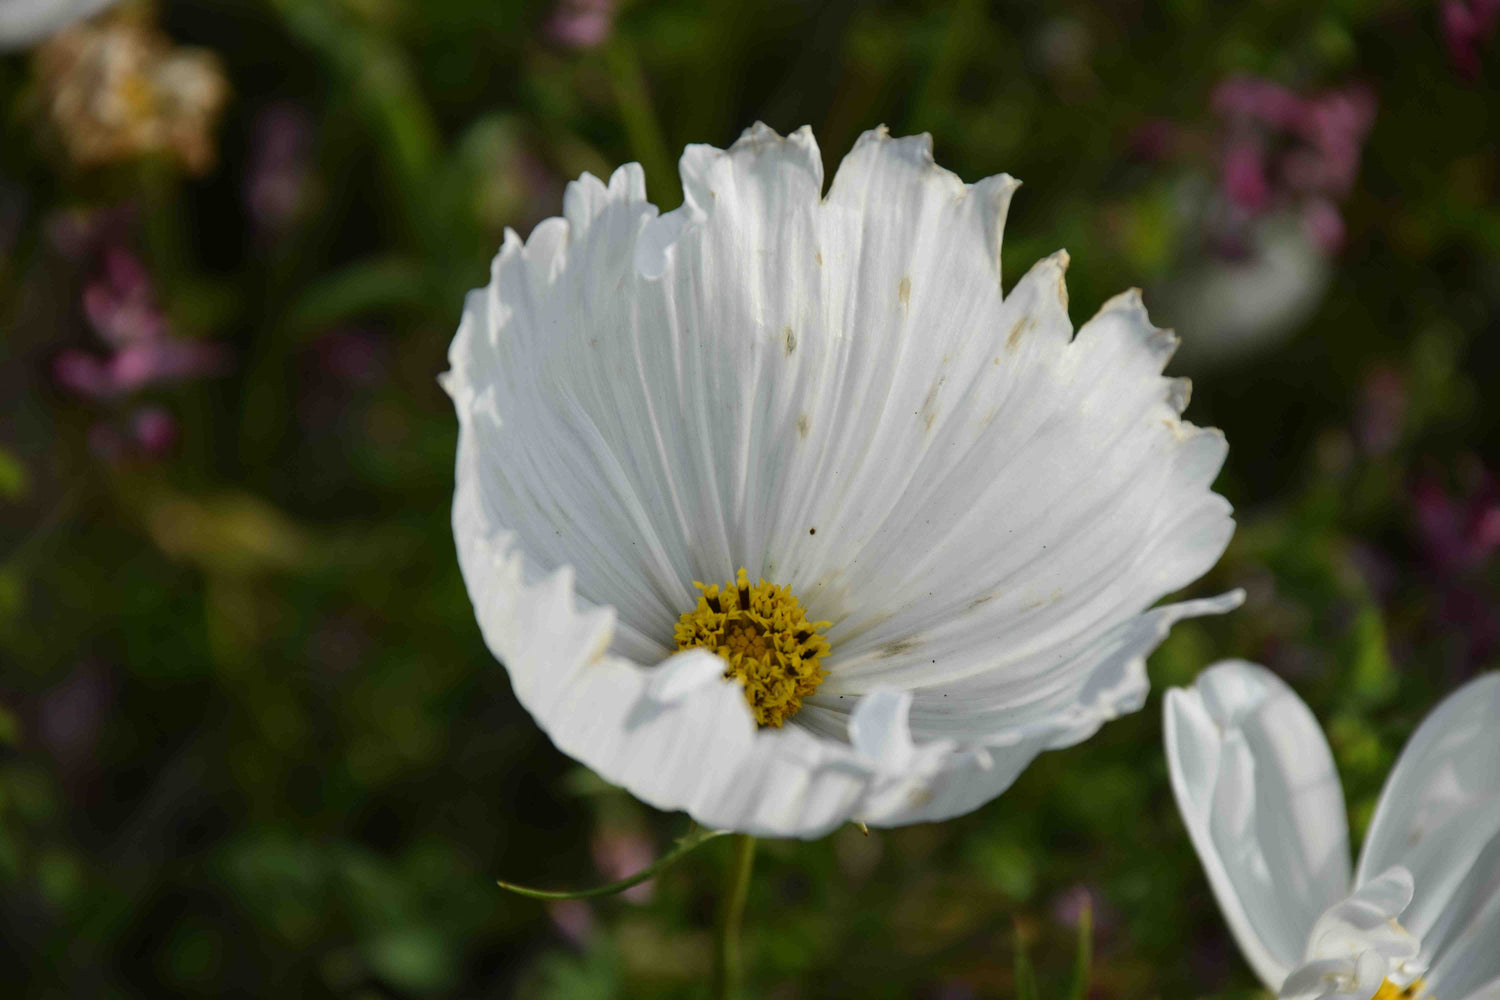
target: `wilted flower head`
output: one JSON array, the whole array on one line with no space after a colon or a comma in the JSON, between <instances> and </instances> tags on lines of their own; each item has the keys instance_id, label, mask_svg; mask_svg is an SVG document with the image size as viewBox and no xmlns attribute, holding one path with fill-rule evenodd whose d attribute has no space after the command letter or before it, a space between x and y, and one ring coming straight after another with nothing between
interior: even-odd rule
<instances>
[{"instance_id":1,"label":"wilted flower head","mask_svg":"<svg viewBox=\"0 0 1500 1000\"><path fill-rule=\"evenodd\" d=\"M128 9L93 22L76 25L58 34L37 49L35 61L43 110L72 162L87 167L120 162L148 155L169 155L192 173L208 171L216 159L212 131L228 95L228 87L216 56L205 50L176 47L140 14Z\"/></svg>"},{"instance_id":2,"label":"wilted flower head","mask_svg":"<svg viewBox=\"0 0 1500 1000\"><path fill-rule=\"evenodd\" d=\"M1487 1000L1500 988L1500 911L1494 893L1500 882L1500 706L1500 673L1482 676L1448 698L1416 729L1391 772L1369 826L1358 865L1351 871L1345 803L1333 755L1311 711L1281 679L1259 665L1229 660L1204 670L1192 689L1169 690L1164 706L1166 750L1176 799L1215 896L1244 956L1265 986L1295 1000Z\"/></svg>"},{"instance_id":3,"label":"wilted flower head","mask_svg":"<svg viewBox=\"0 0 1500 1000\"><path fill-rule=\"evenodd\" d=\"M862 136L823 196L822 158L808 128L784 138L758 124L728 150L690 145L680 161L685 205L663 215L646 198L641 167L630 163L604 183L587 174L567 188L563 216L540 223L525 243L509 232L486 288L470 293L444 380L461 422L453 521L463 574L486 642L509 671L516 694L560 748L658 808L685 810L706 826L777 836L816 836L849 819L888 826L957 816L999 795L1040 751L1078 743L1146 697L1145 657L1180 617L1228 611L1239 595L1147 608L1209 569L1233 532L1228 504L1209 489L1226 452L1222 435L1181 421L1188 385L1160 376L1177 340L1149 323L1137 293L1118 295L1074 335L1067 313L1064 252L1041 261L1005 296L999 287L1001 227L1016 181L1002 174L969 186L933 162L928 136L893 139L882 129Z\"/></svg>"}]
</instances>

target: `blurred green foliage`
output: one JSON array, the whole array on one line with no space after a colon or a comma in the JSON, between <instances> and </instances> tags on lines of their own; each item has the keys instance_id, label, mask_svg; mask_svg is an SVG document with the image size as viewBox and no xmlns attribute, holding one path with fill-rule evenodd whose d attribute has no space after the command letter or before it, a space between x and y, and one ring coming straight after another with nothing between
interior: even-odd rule
<instances>
[{"instance_id":1,"label":"blurred green foliage","mask_svg":"<svg viewBox=\"0 0 1500 1000\"><path fill-rule=\"evenodd\" d=\"M1211 90L1231 73L1257 73L1300 91L1363 82L1380 102L1358 183L1342 209L1349 236L1316 311L1284 344L1197 373L1192 419L1223 428L1233 447L1219 487L1239 509L1240 533L1200 592L1245 586L1249 601L1231 617L1181 624L1151 662L1153 701L1081 747L1045 755L999 801L950 823L763 846L748 901L746 950L755 997L1072 997L1080 898L1092 901L1091 997L1253 996L1258 988L1225 930L1172 803L1159 743L1159 694L1221 656L1260 659L1290 678L1328 727L1359 833L1402 740L1441 695L1496 658L1497 561L1457 552L1500 436L1500 137L1495 116L1498 50L1477 81L1455 72L1432 3L961 3L647 2L625 4L599 46L571 48L549 36L549 4L446 0L200 0L161 3L156 18L172 40L216 52L232 89L213 172L192 178L155 159L73 168L39 122L33 63L24 53L0 57L0 965L27 996L705 997L712 914L729 844L712 842L657 878L649 896L552 906L500 892L494 879L571 886L622 876L595 863L621 838L660 852L686 827L581 773L536 730L479 640L447 527L456 422L436 382L466 289L482 284L504 225L525 229L558 210L563 180L637 158L664 208L680 199L672 161L685 142L727 143L756 118L784 131L812 123L830 171L863 128L933 132L939 161L970 180L1004 170L1024 179L1006 234L1006 286L1043 254L1067 246L1075 321L1123 287L1168 285L1195 253L1181 190L1213 175ZM165 458L107 457L90 440L110 406L64 393L51 373L58 350L91 343L80 302L86 271L54 238L61 219L120 206L174 332L231 347L229 372L148 393L172 414L180 439ZM265 113L287 107L311 130L293 217L268 237L247 202ZM1133 155L1132 136L1162 120L1188 138L1171 156ZM1204 317L1167 316L1190 342Z\"/></svg>"}]
</instances>

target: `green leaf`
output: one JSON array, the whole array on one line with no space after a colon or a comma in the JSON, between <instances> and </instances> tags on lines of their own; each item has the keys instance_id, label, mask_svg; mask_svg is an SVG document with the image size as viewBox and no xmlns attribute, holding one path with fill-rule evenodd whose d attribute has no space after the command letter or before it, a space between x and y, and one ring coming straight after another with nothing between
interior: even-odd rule
<instances>
[{"instance_id":1,"label":"green leaf","mask_svg":"<svg viewBox=\"0 0 1500 1000\"><path fill-rule=\"evenodd\" d=\"M409 993L429 993L450 988L459 976L458 965L450 945L433 927L406 926L381 934L364 944L363 951L373 970L385 981Z\"/></svg>"},{"instance_id":2,"label":"green leaf","mask_svg":"<svg viewBox=\"0 0 1500 1000\"><path fill-rule=\"evenodd\" d=\"M413 231L424 236L429 246L437 249L441 236L430 211L433 194L431 184L440 159L440 130L418 82L405 49L344 12L344 6L328 0L273 0L273 5L293 34L324 58L353 97L377 140L375 145L402 199L401 206Z\"/></svg>"},{"instance_id":3,"label":"green leaf","mask_svg":"<svg viewBox=\"0 0 1500 1000\"><path fill-rule=\"evenodd\" d=\"M307 334L321 331L365 313L393 307L419 305L426 301L427 284L418 265L406 259L386 257L359 261L311 284L294 305L288 319L288 326L295 334Z\"/></svg>"}]
</instances>

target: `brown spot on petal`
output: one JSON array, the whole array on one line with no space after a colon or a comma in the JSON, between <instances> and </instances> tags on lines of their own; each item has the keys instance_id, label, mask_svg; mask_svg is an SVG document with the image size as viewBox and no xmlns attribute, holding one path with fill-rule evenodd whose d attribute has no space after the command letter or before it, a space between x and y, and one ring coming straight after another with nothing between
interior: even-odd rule
<instances>
[{"instance_id":1,"label":"brown spot on petal","mask_svg":"<svg viewBox=\"0 0 1500 1000\"><path fill-rule=\"evenodd\" d=\"M1035 326L1035 321L1030 315L1020 318L1013 327L1006 341L1006 350L1013 352L1018 348L1021 338Z\"/></svg>"},{"instance_id":2,"label":"brown spot on petal","mask_svg":"<svg viewBox=\"0 0 1500 1000\"><path fill-rule=\"evenodd\" d=\"M911 281L909 276L903 276L898 285L898 298L902 305L909 308L911 289Z\"/></svg>"},{"instance_id":3,"label":"brown spot on petal","mask_svg":"<svg viewBox=\"0 0 1500 1000\"><path fill-rule=\"evenodd\" d=\"M804 413L798 416L796 424L801 439L806 440L810 432L810 420L808 414Z\"/></svg>"},{"instance_id":4,"label":"brown spot on petal","mask_svg":"<svg viewBox=\"0 0 1500 1000\"><path fill-rule=\"evenodd\" d=\"M894 640L881 646L877 651L878 656L889 658L900 656L917 648L921 642L918 635Z\"/></svg>"},{"instance_id":5,"label":"brown spot on petal","mask_svg":"<svg viewBox=\"0 0 1500 1000\"><path fill-rule=\"evenodd\" d=\"M790 326L786 326L783 337L785 346L785 354L790 355L795 351L798 341L794 332Z\"/></svg>"}]
</instances>

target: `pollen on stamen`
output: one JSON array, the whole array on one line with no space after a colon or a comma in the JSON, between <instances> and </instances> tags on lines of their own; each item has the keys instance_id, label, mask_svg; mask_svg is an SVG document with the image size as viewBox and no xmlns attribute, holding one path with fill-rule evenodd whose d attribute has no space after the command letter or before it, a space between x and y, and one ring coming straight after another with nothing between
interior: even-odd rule
<instances>
[{"instance_id":1,"label":"pollen on stamen","mask_svg":"<svg viewBox=\"0 0 1500 1000\"><path fill-rule=\"evenodd\" d=\"M1433 1000L1430 994L1424 993L1425 981L1419 977L1404 987L1386 979L1371 1000Z\"/></svg>"},{"instance_id":2,"label":"pollen on stamen","mask_svg":"<svg viewBox=\"0 0 1500 1000\"><path fill-rule=\"evenodd\" d=\"M802 700L814 692L827 674L820 661L830 653L830 644L820 631L832 625L829 621L810 622L800 602L787 588L762 580L751 586L745 569L739 569L736 580L720 585L693 584L700 590L697 606L681 615L673 633L678 650L707 647L726 661L725 677L739 679L758 726L780 727L800 709Z\"/></svg>"}]
</instances>

